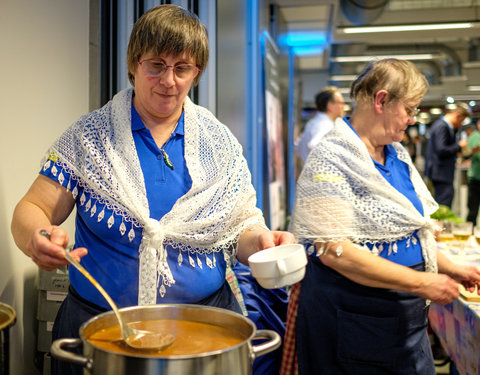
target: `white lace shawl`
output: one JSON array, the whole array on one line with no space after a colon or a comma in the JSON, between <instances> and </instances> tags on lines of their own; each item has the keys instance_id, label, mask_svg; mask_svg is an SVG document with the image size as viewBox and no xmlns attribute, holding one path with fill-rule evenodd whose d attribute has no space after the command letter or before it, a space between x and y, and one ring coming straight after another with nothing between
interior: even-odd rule
<instances>
[{"instance_id":1,"label":"white lace shawl","mask_svg":"<svg viewBox=\"0 0 480 375\"><path fill-rule=\"evenodd\" d=\"M54 144L47 154L54 153L59 157L59 163L78 180L80 185L96 199L107 204L125 221L144 228L139 251L139 292L138 301L140 305L156 303L157 290L163 298L166 292L166 286L171 286L175 282L168 264L166 246L169 245L179 250L179 258L184 251L206 254L223 251L227 262L234 258L236 251L235 245L239 235L244 229L254 224L265 225L262 213L256 206L256 194L251 182L251 177L241 146L231 132L207 110L192 103L188 97L184 103L185 121L185 159L192 181L191 189L175 203L172 209L158 221L151 218L143 175L131 130L131 106L133 89L127 89L120 92L102 108L82 117L67 130ZM134 235L133 227L128 234L130 241Z\"/></svg>"},{"instance_id":2,"label":"white lace shawl","mask_svg":"<svg viewBox=\"0 0 480 375\"><path fill-rule=\"evenodd\" d=\"M359 248L368 249L364 245L368 243L373 244L372 252L377 255L382 251L397 251L396 241L407 238L407 247L410 240L414 241L413 232L417 229L421 245L427 271L437 272L436 245L433 233L434 225L429 215L438 208L406 151L400 143L393 143L399 159L408 164L411 178L415 191L423 206L425 216L422 216L409 200L394 188L390 184L377 170L365 145L344 120L338 118L333 128L310 154L299 178L296 193L296 203L292 217L290 229L299 242L310 243L318 242L322 243L350 240Z\"/></svg>"}]
</instances>

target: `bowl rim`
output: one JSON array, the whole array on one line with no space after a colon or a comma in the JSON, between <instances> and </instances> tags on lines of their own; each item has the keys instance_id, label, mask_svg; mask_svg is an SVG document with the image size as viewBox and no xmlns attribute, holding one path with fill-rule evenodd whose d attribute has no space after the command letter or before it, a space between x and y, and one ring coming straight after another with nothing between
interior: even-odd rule
<instances>
[{"instance_id":1,"label":"bowl rim","mask_svg":"<svg viewBox=\"0 0 480 375\"><path fill-rule=\"evenodd\" d=\"M7 315L7 320L4 322L0 322L0 331L8 328L16 323L16 312L14 308L6 303L0 302L0 312L6 313L4 314Z\"/></svg>"},{"instance_id":2,"label":"bowl rim","mask_svg":"<svg viewBox=\"0 0 480 375\"><path fill-rule=\"evenodd\" d=\"M278 260L279 259L272 259L256 260L256 258L260 257L262 252L269 251L275 249L279 250L277 249L288 247L294 245L298 248L294 250L290 253L291 254L286 255L284 259L291 257L289 256L294 256L298 250L303 249L303 253L306 250L302 244L284 244L286 245L281 245L266 249L251 254L248 258L249 265L250 263L261 264ZM305 253L305 257L306 257L306 253Z\"/></svg>"}]
</instances>

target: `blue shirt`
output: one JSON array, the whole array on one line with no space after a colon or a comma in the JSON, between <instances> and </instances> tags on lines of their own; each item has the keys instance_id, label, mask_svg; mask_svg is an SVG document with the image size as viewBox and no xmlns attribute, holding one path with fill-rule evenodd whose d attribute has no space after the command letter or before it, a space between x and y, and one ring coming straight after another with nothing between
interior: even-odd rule
<instances>
[{"instance_id":1,"label":"blue shirt","mask_svg":"<svg viewBox=\"0 0 480 375\"><path fill-rule=\"evenodd\" d=\"M86 247L89 252L82 260L82 264L96 279L112 297L120 307L138 305L138 250L142 236L142 229L133 224L106 204L95 199L81 185L77 180L61 167L61 159L56 163L48 162L40 173L58 182L76 194L76 214L75 247ZM183 113L174 131L164 147L175 169L169 168L164 161L162 153L156 144L149 130L145 126L132 104L132 133L144 178L151 217L158 220L170 210L178 199L190 189L192 183L184 157L184 117ZM225 281L226 263L222 252L205 255L180 251L171 247L167 247L169 265L176 283L168 287L164 298L157 294L157 303L194 303L209 296L219 289ZM73 267L69 267L70 283L83 298L105 308L110 307L101 295L86 278Z\"/></svg>"},{"instance_id":2,"label":"blue shirt","mask_svg":"<svg viewBox=\"0 0 480 375\"><path fill-rule=\"evenodd\" d=\"M404 162L398 159L396 149L391 145L386 145L384 149L385 153L385 165L379 163L372 158L376 168L387 181L398 191L408 198L417 210L423 215L423 206L415 191L410 175L409 166ZM416 230L412 237L416 240L412 241L410 238L397 241L397 253L386 250L382 251L379 255L396 263L407 266L417 264L423 261L422 249L418 237ZM342 119L351 127L354 132L359 135L349 122L349 116ZM373 244L367 243L366 245L372 250ZM389 248L390 244L383 244L384 248Z\"/></svg>"}]
</instances>

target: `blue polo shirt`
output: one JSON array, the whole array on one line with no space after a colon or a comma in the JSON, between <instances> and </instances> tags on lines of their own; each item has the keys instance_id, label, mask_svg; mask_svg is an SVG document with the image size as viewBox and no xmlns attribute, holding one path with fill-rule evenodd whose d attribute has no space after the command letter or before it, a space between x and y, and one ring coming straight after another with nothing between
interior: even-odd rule
<instances>
[{"instance_id":1,"label":"blue polo shirt","mask_svg":"<svg viewBox=\"0 0 480 375\"><path fill-rule=\"evenodd\" d=\"M75 247L85 247L90 251L80 262L106 290L120 307L138 305L138 250L142 236L142 229L129 222L105 202L98 201L87 191L81 187L76 178L61 167L61 159L56 162L47 162L40 173L58 182L76 194ZM153 138L150 131L145 127L132 104L132 133L144 178L151 217L158 220L171 210L176 201L190 189L192 183L184 157L184 114L180 118L176 128L164 147L175 169L169 168L163 160L163 155ZM194 303L213 294L224 284L226 265L223 253L203 254L188 253L167 246L168 262L176 283L168 287L164 298L157 294L157 303ZM73 267L69 267L70 283L82 297L104 308L110 308L106 301L87 279Z\"/></svg>"},{"instance_id":2,"label":"blue polo shirt","mask_svg":"<svg viewBox=\"0 0 480 375\"><path fill-rule=\"evenodd\" d=\"M379 163L372 158L373 163L382 176L398 191L408 198L417 210L423 215L423 206L414 189L409 170L409 166L398 158L395 148L391 145L386 145L384 149L385 151L385 165ZM397 241L397 252L382 251L379 255L396 263L407 266L415 265L423 261L422 249L418 238L417 231L412 234L416 241L409 239L405 239ZM342 118L358 136L358 134L349 121L349 117ZM373 244L366 244L372 250ZM383 244L385 249L390 245Z\"/></svg>"}]
</instances>

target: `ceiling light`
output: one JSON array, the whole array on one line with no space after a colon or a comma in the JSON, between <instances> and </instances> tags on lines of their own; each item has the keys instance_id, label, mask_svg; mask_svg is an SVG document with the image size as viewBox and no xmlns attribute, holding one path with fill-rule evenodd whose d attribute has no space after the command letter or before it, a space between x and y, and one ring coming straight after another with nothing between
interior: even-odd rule
<instances>
[{"instance_id":1,"label":"ceiling light","mask_svg":"<svg viewBox=\"0 0 480 375\"><path fill-rule=\"evenodd\" d=\"M291 47L291 51L294 55L301 56L316 56L320 55L324 52L325 48L322 46L312 46L308 47Z\"/></svg>"},{"instance_id":2,"label":"ceiling light","mask_svg":"<svg viewBox=\"0 0 480 375\"><path fill-rule=\"evenodd\" d=\"M388 55L358 56L341 56L333 57L329 60L332 62L344 63L349 62L366 62L374 60L378 60L388 58L396 58L398 59L415 61L418 60L425 60L442 59L444 56L441 54L420 53L416 54L410 54L396 55L392 54Z\"/></svg>"},{"instance_id":3,"label":"ceiling light","mask_svg":"<svg viewBox=\"0 0 480 375\"><path fill-rule=\"evenodd\" d=\"M373 26L347 27L342 28L338 28L338 32L346 34L363 33L393 32L406 31L414 31L437 30L460 29L466 29L470 28L479 27L479 23L473 22L463 22L461 23L450 23L428 24L395 25Z\"/></svg>"},{"instance_id":4,"label":"ceiling light","mask_svg":"<svg viewBox=\"0 0 480 375\"><path fill-rule=\"evenodd\" d=\"M308 32L295 31L280 35L278 39L278 43L280 47L306 47L323 45L327 45L327 37L326 33L322 32Z\"/></svg>"},{"instance_id":5,"label":"ceiling light","mask_svg":"<svg viewBox=\"0 0 480 375\"><path fill-rule=\"evenodd\" d=\"M442 109L437 107L433 107L430 109L430 113L433 115L441 115L442 113Z\"/></svg>"},{"instance_id":6,"label":"ceiling light","mask_svg":"<svg viewBox=\"0 0 480 375\"><path fill-rule=\"evenodd\" d=\"M417 119L416 119L418 123L423 124L427 124L425 123L429 122L429 119L423 118L419 118Z\"/></svg>"},{"instance_id":7,"label":"ceiling light","mask_svg":"<svg viewBox=\"0 0 480 375\"><path fill-rule=\"evenodd\" d=\"M302 56L308 56L321 55L324 51L327 44L327 37L325 33L321 32L308 32L294 31L279 36L278 43L279 47L283 49L286 48L295 55Z\"/></svg>"},{"instance_id":8,"label":"ceiling light","mask_svg":"<svg viewBox=\"0 0 480 375\"><path fill-rule=\"evenodd\" d=\"M463 82L468 81L468 77L464 75L456 75L454 76L443 76L441 79L443 83L450 82Z\"/></svg>"},{"instance_id":9,"label":"ceiling light","mask_svg":"<svg viewBox=\"0 0 480 375\"><path fill-rule=\"evenodd\" d=\"M471 85L467 86L468 90L471 91L480 91L480 85Z\"/></svg>"},{"instance_id":10,"label":"ceiling light","mask_svg":"<svg viewBox=\"0 0 480 375\"><path fill-rule=\"evenodd\" d=\"M338 88L339 92L344 95L349 95L350 93L350 88Z\"/></svg>"},{"instance_id":11,"label":"ceiling light","mask_svg":"<svg viewBox=\"0 0 480 375\"><path fill-rule=\"evenodd\" d=\"M472 92L472 95L455 95L455 99L453 100L460 101L465 101L474 100L478 100L478 94L473 94Z\"/></svg>"},{"instance_id":12,"label":"ceiling light","mask_svg":"<svg viewBox=\"0 0 480 375\"><path fill-rule=\"evenodd\" d=\"M463 68L471 69L475 69L480 68L480 61L467 61L462 64Z\"/></svg>"},{"instance_id":13,"label":"ceiling light","mask_svg":"<svg viewBox=\"0 0 480 375\"><path fill-rule=\"evenodd\" d=\"M332 75L331 77L330 75L330 80L333 81L351 81L355 80L357 76L355 75Z\"/></svg>"}]
</instances>

